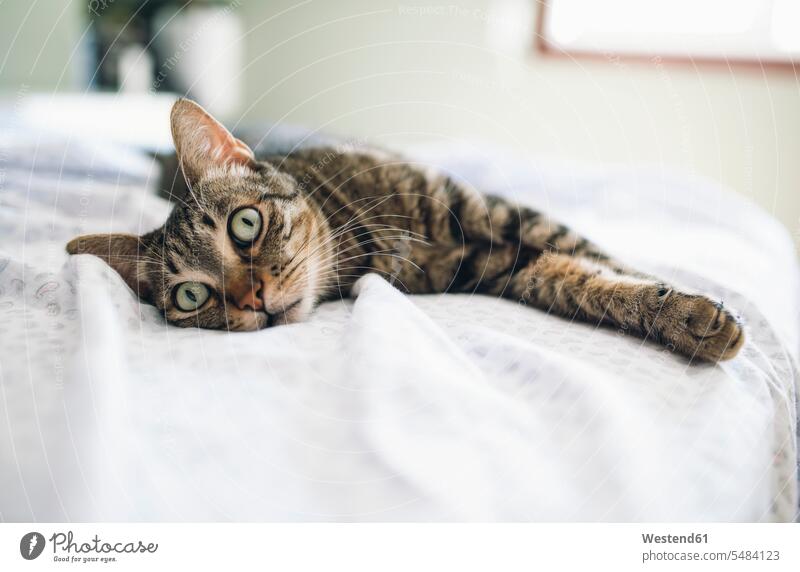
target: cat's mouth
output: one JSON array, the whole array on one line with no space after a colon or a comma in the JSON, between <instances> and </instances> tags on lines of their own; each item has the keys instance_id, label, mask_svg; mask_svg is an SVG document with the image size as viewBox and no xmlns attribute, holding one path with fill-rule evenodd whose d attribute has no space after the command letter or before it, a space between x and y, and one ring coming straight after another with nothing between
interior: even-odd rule
<instances>
[{"instance_id":1,"label":"cat's mouth","mask_svg":"<svg viewBox=\"0 0 800 572\"><path fill-rule=\"evenodd\" d=\"M265 327L272 327L276 325L281 325L291 323L293 317L291 314L294 309L299 307L300 303L302 302L302 298L300 298L290 304L282 307L277 312L271 312L265 311L267 318Z\"/></svg>"}]
</instances>

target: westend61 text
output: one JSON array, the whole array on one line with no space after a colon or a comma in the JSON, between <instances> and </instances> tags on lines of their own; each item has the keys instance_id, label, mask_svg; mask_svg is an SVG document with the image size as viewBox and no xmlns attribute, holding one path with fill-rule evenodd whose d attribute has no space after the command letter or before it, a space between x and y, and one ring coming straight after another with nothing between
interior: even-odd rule
<instances>
[{"instance_id":1,"label":"westend61 text","mask_svg":"<svg viewBox=\"0 0 800 572\"><path fill-rule=\"evenodd\" d=\"M647 534L643 533L642 536L643 543L649 544L653 543L674 544L697 544L701 543L706 544L708 543L708 538L706 533L702 534L698 533L691 533L687 535L674 535L670 534L664 535Z\"/></svg>"}]
</instances>

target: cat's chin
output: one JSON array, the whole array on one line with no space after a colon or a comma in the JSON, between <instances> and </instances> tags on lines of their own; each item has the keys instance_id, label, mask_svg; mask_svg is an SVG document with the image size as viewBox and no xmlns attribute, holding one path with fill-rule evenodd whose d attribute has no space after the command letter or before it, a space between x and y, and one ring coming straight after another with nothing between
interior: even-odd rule
<instances>
[{"instance_id":1,"label":"cat's chin","mask_svg":"<svg viewBox=\"0 0 800 572\"><path fill-rule=\"evenodd\" d=\"M287 325L305 321L311 313L313 302L310 298L303 297L288 305L278 313L273 314L268 317L268 324L264 327L270 327L280 325Z\"/></svg>"},{"instance_id":2,"label":"cat's chin","mask_svg":"<svg viewBox=\"0 0 800 572\"><path fill-rule=\"evenodd\" d=\"M271 313L261 312L250 312L239 316L235 322L229 325L229 330L243 332L260 330L276 326L287 325L304 321L308 318L313 308L313 299L307 298L301 298L279 310Z\"/></svg>"},{"instance_id":3,"label":"cat's chin","mask_svg":"<svg viewBox=\"0 0 800 572\"><path fill-rule=\"evenodd\" d=\"M270 313L260 312L252 315L250 319L239 327L240 331L251 331L274 327L275 326L287 325L304 321L307 319L311 312L313 301L307 298L301 298L293 302L286 305L278 311Z\"/></svg>"}]
</instances>

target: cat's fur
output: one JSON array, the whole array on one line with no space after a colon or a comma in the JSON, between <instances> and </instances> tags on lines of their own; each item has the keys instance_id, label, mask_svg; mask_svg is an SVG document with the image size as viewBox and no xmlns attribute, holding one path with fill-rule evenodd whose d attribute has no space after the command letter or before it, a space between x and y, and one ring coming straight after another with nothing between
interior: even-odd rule
<instances>
[{"instance_id":1,"label":"cat's fur","mask_svg":"<svg viewBox=\"0 0 800 572\"><path fill-rule=\"evenodd\" d=\"M691 358L714 361L733 358L745 340L740 322L719 304L703 296L683 292L614 261L593 244L543 214L497 197L486 196L441 174L431 172L390 154L323 148L256 160L252 151L192 101L179 100L172 110L172 130L178 156L191 192L176 206L163 226L144 235L92 235L75 238L67 247L69 254L90 253L107 260L142 299L160 309L168 321L179 326L247 331L305 319L319 301L349 295L354 282L366 272L377 272L409 293L472 292L504 297L570 318L605 324L663 344ZM257 208L265 226L253 244L242 249L229 236L229 216L244 206ZM175 286L187 281L203 282L213 294L197 312L182 312L174 303Z\"/></svg>"}]
</instances>

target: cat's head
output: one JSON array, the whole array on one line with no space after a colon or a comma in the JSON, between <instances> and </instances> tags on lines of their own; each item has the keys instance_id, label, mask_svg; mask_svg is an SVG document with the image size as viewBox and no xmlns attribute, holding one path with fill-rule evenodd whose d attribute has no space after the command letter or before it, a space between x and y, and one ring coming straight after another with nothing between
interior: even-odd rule
<instances>
[{"instance_id":1,"label":"cat's head","mask_svg":"<svg viewBox=\"0 0 800 572\"><path fill-rule=\"evenodd\" d=\"M252 151L198 105L188 100L179 100L173 107L171 118L172 135L189 191L185 199L176 205L163 226L142 236L122 234L100 234L81 236L69 242L66 250L71 254L92 254L105 260L143 300L158 307L169 322L180 326L233 330L254 330L277 324L296 322L305 318L313 308L327 275L327 230L318 210L311 205L292 177L279 172L271 165L257 162Z\"/></svg>"}]
</instances>

